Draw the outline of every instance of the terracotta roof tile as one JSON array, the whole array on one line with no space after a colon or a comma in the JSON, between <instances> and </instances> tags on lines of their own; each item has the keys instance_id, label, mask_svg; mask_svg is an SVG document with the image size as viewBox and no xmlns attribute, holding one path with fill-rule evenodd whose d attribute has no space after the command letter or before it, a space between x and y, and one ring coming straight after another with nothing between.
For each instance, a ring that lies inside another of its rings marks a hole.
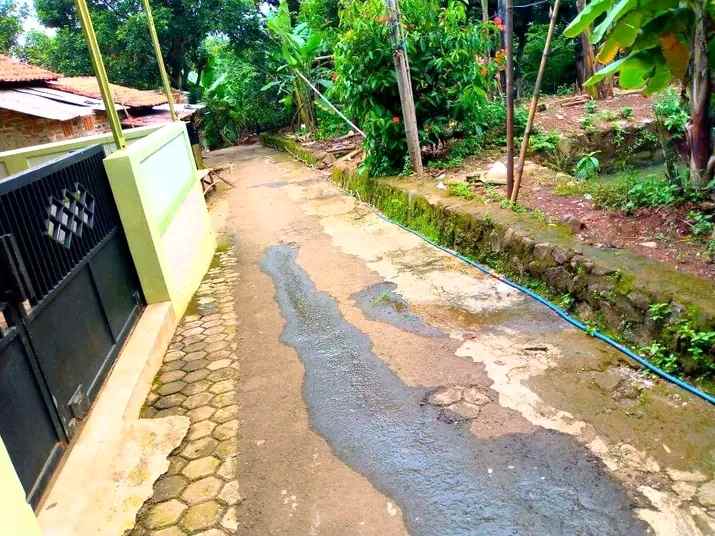
<instances>
[{"instance_id":1,"label":"terracotta roof tile","mask_svg":"<svg viewBox=\"0 0 715 536\"><path fill-rule=\"evenodd\" d=\"M129 107L150 107L168 102L166 98L160 91L140 90L113 84L110 84L113 99L116 104L120 104ZM101 95L97 81L94 77L65 77L50 82L51 87L64 91L97 99L101 99Z\"/></svg>"},{"instance_id":2,"label":"terracotta roof tile","mask_svg":"<svg viewBox=\"0 0 715 536\"><path fill-rule=\"evenodd\" d=\"M61 76L54 73L36 66L24 63L4 55L0 55L0 83L5 82L15 83L16 82L33 82L57 79Z\"/></svg>"}]
</instances>

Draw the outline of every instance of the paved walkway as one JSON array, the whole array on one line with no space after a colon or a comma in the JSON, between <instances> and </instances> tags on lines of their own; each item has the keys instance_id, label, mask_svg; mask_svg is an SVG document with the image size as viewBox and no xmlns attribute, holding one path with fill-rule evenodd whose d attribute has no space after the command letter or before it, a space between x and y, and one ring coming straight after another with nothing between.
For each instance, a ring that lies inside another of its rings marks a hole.
<instances>
[{"instance_id":1,"label":"paved walkway","mask_svg":"<svg viewBox=\"0 0 715 536\"><path fill-rule=\"evenodd\" d=\"M214 265L209 271L170 345L143 412L143 417L156 418L171 415L187 415L191 421L188 435L170 458L170 469L155 483L153 496L139 512L137 525L130 536L180 536L187 535L218 536L235 533L237 526L235 505L240 501L237 473L238 429L236 336L237 322L232 291L239 279L233 267L237 264L231 249L217 254Z\"/></svg>"},{"instance_id":2,"label":"paved walkway","mask_svg":"<svg viewBox=\"0 0 715 536\"><path fill-rule=\"evenodd\" d=\"M157 482L153 499L143 507L134 535L280 535L373 536L639 534L715 535L714 410L685 393L642 374L610 348L565 324L543 307L377 217L370 208L341 193L322 175L272 151L254 146L215 152L210 163L234 162L234 187L214 197L212 211L222 231L234 239L234 253L224 251L197 298L198 311L184 320L149 401L151 414L188 414L192 420L189 436L172 458L171 470Z\"/></svg>"}]
</instances>

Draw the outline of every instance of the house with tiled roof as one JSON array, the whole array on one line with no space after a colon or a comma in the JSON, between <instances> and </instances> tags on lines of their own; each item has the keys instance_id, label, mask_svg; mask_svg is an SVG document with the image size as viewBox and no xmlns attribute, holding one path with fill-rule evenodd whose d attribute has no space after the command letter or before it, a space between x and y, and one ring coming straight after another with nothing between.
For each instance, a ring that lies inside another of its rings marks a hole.
<instances>
[{"instance_id":1,"label":"house with tiled roof","mask_svg":"<svg viewBox=\"0 0 715 536\"><path fill-rule=\"evenodd\" d=\"M0 55L0 151L108 132L110 129L97 80L91 76L66 77L31 64L24 63L7 56ZM131 127L164 123L171 121L167 106L167 99L162 92L131 88L110 83L113 100L124 127ZM198 109L187 104L177 104L177 113L182 120L189 117Z\"/></svg>"}]
</instances>

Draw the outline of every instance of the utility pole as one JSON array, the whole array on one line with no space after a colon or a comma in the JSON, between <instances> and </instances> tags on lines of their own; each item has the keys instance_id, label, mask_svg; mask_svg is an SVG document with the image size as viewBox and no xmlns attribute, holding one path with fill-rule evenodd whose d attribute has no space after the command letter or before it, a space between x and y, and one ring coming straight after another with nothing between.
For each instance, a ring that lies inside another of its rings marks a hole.
<instances>
[{"instance_id":1,"label":"utility pole","mask_svg":"<svg viewBox=\"0 0 715 536\"><path fill-rule=\"evenodd\" d=\"M534 87L528 118L523 137L516 172L513 190L510 196L511 203L516 203L519 192L525 164L526 154L528 149L530 136L534 121L537 109L541 86L554 32L560 4L560 0L555 0L552 10L549 27L538 72Z\"/></svg>"},{"instance_id":2,"label":"utility pole","mask_svg":"<svg viewBox=\"0 0 715 536\"><path fill-rule=\"evenodd\" d=\"M402 33L398 0L386 0L392 35L392 42L394 49L393 55L400 98L407 144L413 168L416 174L423 175L423 169L416 115L408 58L404 38Z\"/></svg>"},{"instance_id":3,"label":"utility pole","mask_svg":"<svg viewBox=\"0 0 715 536\"><path fill-rule=\"evenodd\" d=\"M506 118L507 156L507 197L511 200L514 184L514 102L513 79L513 4L512 0L506 0L505 5L505 24L504 37L506 52Z\"/></svg>"}]
</instances>

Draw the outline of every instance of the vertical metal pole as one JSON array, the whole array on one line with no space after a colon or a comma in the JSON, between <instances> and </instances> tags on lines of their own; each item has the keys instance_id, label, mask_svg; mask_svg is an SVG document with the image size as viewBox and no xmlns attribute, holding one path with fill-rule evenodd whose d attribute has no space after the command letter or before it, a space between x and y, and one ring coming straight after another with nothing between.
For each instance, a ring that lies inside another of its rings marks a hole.
<instances>
[{"instance_id":1,"label":"vertical metal pole","mask_svg":"<svg viewBox=\"0 0 715 536\"><path fill-rule=\"evenodd\" d=\"M507 197L511 199L514 184L514 103L513 80L513 5L512 0L506 0L505 21L505 33L504 37L505 41L507 61L506 62L506 111L507 163Z\"/></svg>"},{"instance_id":2,"label":"vertical metal pole","mask_svg":"<svg viewBox=\"0 0 715 536\"><path fill-rule=\"evenodd\" d=\"M540 93L541 86L554 32L560 4L560 0L555 0L552 11L550 23L538 72L534 87L528 118L523 137L517 164L513 190L510 197L512 203L516 203L520 188L530 136L534 121Z\"/></svg>"},{"instance_id":3,"label":"vertical metal pole","mask_svg":"<svg viewBox=\"0 0 715 536\"><path fill-rule=\"evenodd\" d=\"M171 87L165 66L153 18L152 10L150 5L149 0L143 0L143 4L151 38L165 93L167 97L170 114L172 121L176 121L178 119L175 111L173 95L171 89Z\"/></svg>"},{"instance_id":4,"label":"vertical metal pole","mask_svg":"<svg viewBox=\"0 0 715 536\"><path fill-rule=\"evenodd\" d=\"M399 7L396 0L386 0L392 31L392 38L394 49L393 55L403 115L403 119L409 153L414 171L419 175L423 175L423 169L417 124L409 65L400 22Z\"/></svg>"},{"instance_id":5,"label":"vertical metal pole","mask_svg":"<svg viewBox=\"0 0 715 536\"><path fill-rule=\"evenodd\" d=\"M85 0L75 0L75 4L80 17L80 21L83 29L88 46L91 61L102 97L109 122L117 149L122 149L126 147L126 142L119 118L112 97L107 75L87 5Z\"/></svg>"}]
</instances>

